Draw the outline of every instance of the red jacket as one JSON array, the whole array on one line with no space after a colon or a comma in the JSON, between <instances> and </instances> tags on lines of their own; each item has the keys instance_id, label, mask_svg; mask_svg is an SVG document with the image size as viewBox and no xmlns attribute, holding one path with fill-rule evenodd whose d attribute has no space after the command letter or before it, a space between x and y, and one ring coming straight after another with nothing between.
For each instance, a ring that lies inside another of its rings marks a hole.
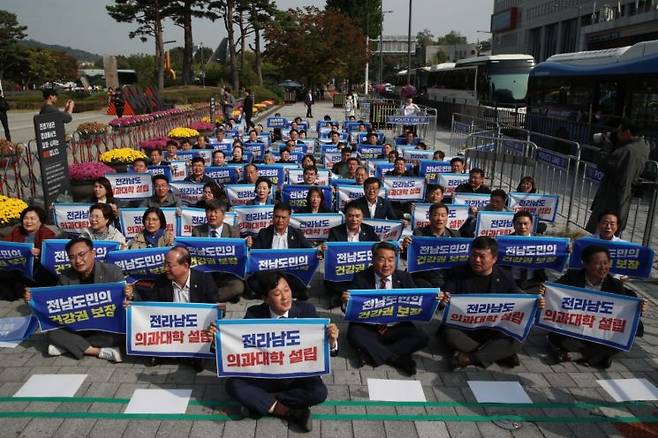
<instances>
[{"instance_id":1,"label":"red jacket","mask_svg":"<svg viewBox=\"0 0 658 438\"><path fill-rule=\"evenodd\" d=\"M35 235L35 240L34 244L35 248L41 248L42 241L46 239L51 239L55 237L55 233L47 227L42 225L38 230ZM8 235L3 238L3 240L11 242L17 242L21 243L25 242L26 236L23 232L23 228L19 225L14 227Z\"/></svg>"}]
</instances>

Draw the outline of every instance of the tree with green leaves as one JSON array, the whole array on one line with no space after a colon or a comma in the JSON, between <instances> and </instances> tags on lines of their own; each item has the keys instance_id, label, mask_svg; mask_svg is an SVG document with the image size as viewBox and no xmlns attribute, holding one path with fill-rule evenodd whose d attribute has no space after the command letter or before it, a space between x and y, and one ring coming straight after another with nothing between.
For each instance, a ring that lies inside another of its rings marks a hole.
<instances>
[{"instance_id":1,"label":"tree with green leaves","mask_svg":"<svg viewBox=\"0 0 658 438\"><path fill-rule=\"evenodd\" d=\"M363 34L368 36L371 40L378 39L382 28L383 17L381 0L326 0L326 10L340 13L354 21L360 28Z\"/></svg>"},{"instance_id":2,"label":"tree with green leaves","mask_svg":"<svg viewBox=\"0 0 658 438\"><path fill-rule=\"evenodd\" d=\"M194 79L193 68L193 60L194 48L192 28L192 17L204 17L207 11L205 7L208 2L204 0L175 0L170 2L164 14L170 16L176 25L184 29L184 43L182 61L182 78L183 84L187 85L192 84Z\"/></svg>"},{"instance_id":3,"label":"tree with green leaves","mask_svg":"<svg viewBox=\"0 0 658 438\"><path fill-rule=\"evenodd\" d=\"M263 85L262 62L261 35L266 24L270 22L277 10L276 3L272 0L238 0L237 8L240 13L239 16L240 42L241 50L240 54L241 62L241 70L244 70L244 63L246 48L246 42L249 36L253 34L254 45L249 47L255 52L255 63L254 68L258 77L259 85Z\"/></svg>"},{"instance_id":4,"label":"tree with green leaves","mask_svg":"<svg viewBox=\"0 0 658 438\"><path fill-rule=\"evenodd\" d=\"M18 23L16 15L7 11L0 10L0 58L3 62L0 62L0 79L2 79L6 71L12 68L15 68L20 59L19 49L16 43L27 36L25 32L28 28Z\"/></svg>"},{"instance_id":5,"label":"tree with green leaves","mask_svg":"<svg viewBox=\"0 0 658 438\"><path fill-rule=\"evenodd\" d=\"M441 45L448 45L467 44L467 38L459 33L458 31L452 30L450 32L438 38L437 43Z\"/></svg>"},{"instance_id":6,"label":"tree with green leaves","mask_svg":"<svg viewBox=\"0 0 658 438\"><path fill-rule=\"evenodd\" d=\"M129 33L130 38L138 38L145 43L149 37L153 37L155 41L155 55L157 70L157 84L160 91L164 90L164 53L163 30L163 21L166 16L169 6L172 0L115 0L114 5L107 5L106 9L111 17L120 22L137 24L137 28Z\"/></svg>"},{"instance_id":7,"label":"tree with green leaves","mask_svg":"<svg viewBox=\"0 0 658 438\"><path fill-rule=\"evenodd\" d=\"M238 0L213 0L208 2L206 16L213 21L220 19L224 21L224 26L227 32L227 37L228 41L230 74L232 85L234 92L239 89L239 78L237 64L237 56L235 43L236 41L233 26L236 19L237 7Z\"/></svg>"},{"instance_id":8,"label":"tree with green leaves","mask_svg":"<svg viewBox=\"0 0 658 438\"><path fill-rule=\"evenodd\" d=\"M345 19L343 14L333 11L322 11L313 7L301 8L277 12L274 20L265 27L265 39L267 43L266 58L278 67L283 79L295 79L310 88L334 78L358 81L365 66L366 59L365 36L353 21ZM310 62L302 62L306 59L314 60Z\"/></svg>"}]
</instances>

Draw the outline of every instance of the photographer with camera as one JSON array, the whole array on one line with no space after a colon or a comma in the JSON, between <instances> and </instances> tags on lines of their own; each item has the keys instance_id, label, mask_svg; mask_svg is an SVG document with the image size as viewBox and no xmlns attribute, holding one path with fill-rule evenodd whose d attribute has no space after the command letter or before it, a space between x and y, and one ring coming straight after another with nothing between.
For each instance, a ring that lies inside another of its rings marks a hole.
<instances>
[{"instance_id":1,"label":"photographer with camera","mask_svg":"<svg viewBox=\"0 0 658 438\"><path fill-rule=\"evenodd\" d=\"M606 211L614 212L619 218L619 226L618 233L622 232L625 227L631 203L631 185L640 175L649 156L650 147L644 138L639 136L639 129L627 119L622 119L614 132L594 134L594 143L602 146L597 165L604 174L599 186L591 207L591 214L585 229L591 233L596 233L599 215Z\"/></svg>"}]
</instances>

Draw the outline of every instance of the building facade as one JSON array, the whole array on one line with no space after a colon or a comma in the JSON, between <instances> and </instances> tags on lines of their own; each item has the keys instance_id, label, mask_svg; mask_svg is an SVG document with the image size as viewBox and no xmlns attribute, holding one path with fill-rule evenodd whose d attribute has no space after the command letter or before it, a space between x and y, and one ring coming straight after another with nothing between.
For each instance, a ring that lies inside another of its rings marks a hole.
<instances>
[{"instance_id":1,"label":"building facade","mask_svg":"<svg viewBox=\"0 0 658 438\"><path fill-rule=\"evenodd\" d=\"M638 42L658 39L658 0L494 0L494 11L491 18L492 50L494 54L506 54L519 53L532 55L538 63L554 54L628 46Z\"/></svg>"}]
</instances>

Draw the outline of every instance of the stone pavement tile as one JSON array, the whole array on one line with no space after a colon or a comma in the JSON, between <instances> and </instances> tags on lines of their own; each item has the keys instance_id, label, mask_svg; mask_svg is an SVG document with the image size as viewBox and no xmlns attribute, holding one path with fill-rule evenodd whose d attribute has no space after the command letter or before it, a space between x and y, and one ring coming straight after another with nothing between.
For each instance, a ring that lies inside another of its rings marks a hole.
<instances>
[{"instance_id":1,"label":"stone pavement tile","mask_svg":"<svg viewBox=\"0 0 658 438\"><path fill-rule=\"evenodd\" d=\"M352 423L349 421L328 420L324 420L320 422L321 434L322 438L351 438L353 437L358 438L353 433ZM316 427L316 423L314 421L314 431Z\"/></svg>"},{"instance_id":2,"label":"stone pavement tile","mask_svg":"<svg viewBox=\"0 0 658 438\"><path fill-rule=\"evenodd\" d=\"M7 397L12 396L23 386L24 382L7 382L9 383L4 383L0 384L0 396L3 397Z\"/></svg>"},{"instance_id":3,"label":"stone pavement tile","mask_svg":"<svg viewBox=\"0 0 658 438\"><path fill-rule=\"evenodd\" d=\"M544 373L543 376L549 384L549 386L553 387L564 388L570 388L576 386L576 382L566 373Z\"/></svg>"},{"instance_id":4,"label":"stone pavement tile","mask_svg":"<svg viewBox=\"0 0 658 438\"><path fill-rule=\"evenodd\" d=\"M524 359L523 363L526 368L529 372L541 373L550 372L552 371L551 366L546 363L544 359L536 357L528 357Z\"/></svg>"},{"instance_id":5,"label":"stone pavement tile","mask_svg":"<svg viewBox=\"0 0 658 438\"><path fill-rule=\"evenodd\" d=\"M62 403L54 403L36 402L32 402L23 410L33 412L55 412Z\"/></svg>"},{"instance_id":6,"label":"stone pavement tile","mask_svg":"<svg viewBox=\"0 0 658 438\"><path fill-rule=\"evenodd\" d=\"M391 438L397 438L401 437L410 438L417 438L418 436L413 421L384 421L384 426L386 433L386 437Z\"/></svg>"},{"instance_id":7,"label":"stone pavement tile","mask_svg":"<svg viewBox=\"0 0 658 438\"><path fill-rule=\"evenodd\" d=\"M53 437L55 433L64 420L56 418L33 418L18 437L23 438L46 438Z\"/></svg>"},{"instance_id":8,"label":"stone pavement tile","mask_svg":"<svg viewBox=\"0 0 658 438\"><path fill-rule=\"evenodd\" d=\"M257 421L252 419L244 419L239 421L229 421L225 422L224 429L222 435L223 438L252 438L255 436L256 426Z\"/></svg>"},{"instance_id":9,"label":"stone pavement tile","mask_svg":"<svg viewBox=\"0 0 658 438\"><path fill-rule=\"evenodd\" d=\"M366 410L367 414L371 415L375 415L379 414L384 415L395 415L396 413L396 407L392 405L388 406L366 406Z\"/></svg>"},{"instance_id":10,"label":"stone pavement tile","mask_svg":"<svg viewBox=\"0 0 658 438\"><path fill-rule=\"evenodd\" d=\"M144 389L150 386L148 383L120 383L117 391L114 396L116 398L125 398L130 399L136 389Z\"/></svg>"},{"instance_id":11,"label":"stone pavement tile","mask_svg":"<svg viewBox=\"0 0 658 438\"><path fill-rule=\"evenodd\" d=\"M419 438L449 438L449 434L445 423L438 421L429 421L425 422L416 421L414 424Z\"/></svg>"},{"instance_id":12,"label":"stone pavement tile","mask_svg":"<svg viewBox=\"0 0 658 438\"><path fill-rule=\"evenodd\" d=\"M354 435L355 438L382 438L385 436L386 432L383 421L353 421L352 424Z\"/></svg>"},{"instance_id":13,"label":"stone pavement tile","mask_svg":"<svg viewBox=\"0 0 658 438\"><path fill-rule=\"evenodd\" d=\"M423 406L398 406L400 405L396 406L396 410L398 415L405 415L424 416L428 413L427 412Z\"/></svg>"},{"instance_id":14,"label":"stone pavement tile","mask_svg":"<svg viewBox=\"0 0 658 438\"><path fill-rule=\"evenodd\" d=\"M615 360L622 364L630 371L653 371L655 366L647 360L638 358L639 359L634 359L621 357L619 358L615 358Z\"/></svg>"},{"instance_id":15,"label":"stone pavement tile","mask_svg":"<svg viewBox=\"0 0 658 438\"><path fill-rule=\"evenodd\" d=\"M485 437L490 438L512 438L512 433L502 428L497 426L491 422L477 422L476 425L480 434Z\"/></svg>"},{"instance_id":16,"label":"stone pavement tile","mask_svg":"<svg viewBox=\"0 0 658 438\"><path fill-rule=\"evenodd\" d=\"M85 382L109 382L112 376L112 372L106 369L99 367L87 367L84 373L87 374L87 379L86 377Z\"/></svg>"},{"instance_id":17,"label":"stone pavement tile","mask_svg":"<svg viewBox=\"0 0 658 438\"><path fill-rule=\"evenodd\" d=\"M138 376L134 369L117 368L113 370L110 380L111 382L122 383L138 383Z\"/></svg>"},{"instance_id":18,"label":"stone pavement tile","mask_svg":"<svg viewBox=\"0 0 658 438\"><path fill-rule=\"evenodd\" d=\"M137 369L129 372L135 376L135 382L155 384L164 384L167 380L168 375L171 373L171 370L163 368L157 367L150 367L141 369Z\"/></svg>"},{"instance_id":19,"label":"stone pavement tile","mask_svg":"<svg viewBox=\"0 0 658 438\"><path fill-rule=\"evenodd\" d=\"M3 434L3 436L10 437L17 437L26 427L31 420L30 418L0 418L0 430Z\"/></svg>"},{"instance_id":20,"label":"stone pavement tile","mask_svg":"<svg viewBox=\"0 0 658 438\"><path fill-rule=\"evenodd\" d=\"M288 426L287 422L282 420L278 418L270 417L265 417L256 421L255 437L260 438L282 438L287 437L288 433Z\"/></svg>"},{"instance_id":21,"label":"stone pavement tile","mask_svg":"<svg viewBox=\"0 0 658 438\"><path fill-rule=\"evenodd\" d=\"M610 423L601 423L597 425L608 438L625 438L623 434L616 428L614 424Z\"/></svg>"},{"instance_id":22,"label":"stone pavement tile","mask_svg":"<svg viewBox=\"0 0 658 438\"><path fill-rule=\"evenodd\" d=\"M447 422L445 423L451 438L476 438L482 436L476 424L468 422Z\"/></svg>"},{"instance_id":23,"label":"stone pavement tile","mask_svg":"<svg viewBox=\"0 0 658 438\"><path fill-rule=\"evenodd\" d=\"M582 373L569 373L569 375L576 383L577 387L582 388L595 388L600 386L596 382L596 378L593 373L586 373L580 372Z\"/></svg>"},{"instance_id":24,"label":"stone pavement tile","mask_svg":"<svg viewBox=\"0 0 658 438\"><path fill-rule=\"evenodd\" d=\"M29 377L32 373L32 369L29 367L8 367L3 369L0 373L0 383L9 382L25 382Z\"/></svg>"},{"instance_id":25,"label":"stone pavement tile","mask_svg":"<svg viewBox=\"0 0 658 438\"><path fill-rule=\"evenodd\" d=\"M347 358L338 356L334 357L331 357L331 368L332 372L336 370L345 370L349 368L348 365Z\"/></svg>"},{"instance_id":26,"label":"stone pavement tile","mask_svg":"<svg viewBox=\"0 0 658 438\"><path fill-rule=\"evenodd\" d=\"M558 423L540 423L539 426L544 437L549 438L558 438L571 437L575 436L570 428L566 424Z\"/></svg>"},{"instance_id":27,"label":"stone pavement tile","mask_svg":"<svg viewBox=\"0 0 658 438\"><path fill-rule=\"evenodd\" d=\"M517 373L519 383L523 386L543 387L547 387L552 386L549 382L545 376L552 374L550 373L543 374L537 373Z\"/></svg>"},{"instance_id":28,"label":"stone pavement tile","mask_svg":"<svg viewBox=\"0 0 658 438\"><path fill-rule=\"evenodd\" d=\"M219 437L223 436L223 433L225 425L225 421L218 421L214 422L208 421L195 421L192 425L191 429L189 433L188 438L200 438Z\"/></svg>"},{"instance_id":29,"label":"stone pavement tile","mask_svg":"<svg viewBox=\"0 0 658 438\"><path fill-rule=\"evenodd\" d=\"M542 428L544 424L543 423L539 424L524 422L520 430L512 431L512 435L516 438L543 438Z\"/></svg>"},{"instance_id":30,"label":"stone pavement tile","mask_svg":"<svg viewBox=\"0 0 658 438\"><path fill-rule=\"evenodd\" d=\"M607 436L597 424L577 423L568 423L567 425L574 435L578 437L597 438L602 438Z\"/></svg>"},{"instance_id":31,"label":"stone pavement tile","mask_svg":"<svg viewBox=\"0 0 658 438\"><path fill-rule=\"evenodd\" d=\"M192 428L193 421L161 421L155 437L162 438L175 438L188 437Z\"/></svg>"},{"instance_id":32,"label":"stone pavement tile","mask_svg":"<svg viewBox=\"0 0 658 438\"><path fill-rule=\"evenodd\" d=\"M82 362L71 356L65 355L60 356L51 358L52 361L51 366L59 367L66 366L76 366ZM102 360L95 358L90 357L89 359L91 359L109 364L109 361ZM87 364L85 363L82 365L87 366Z\"/></svg>"},{"instance_id":33,"label":"stone pavement tile","mask_svg":"<svg viewBox=\"0 0 658 438\"><path fill-rule=\"evenodd\" d=\"M459 371L454 372L450 372L439 374L442 382L441 386L448 387L460 387L467 386L466 379L467 381L467 376Z\"/></svg>"},{"instance_id":34,"label":"stone pavement tile","mask_svg":"<svg viewBox=\"0 0 658 438\"><path fill-rule=\"evenodd\" d=\"M361 380L361 384L367 386L367 382L369 378L376 379L387 379L388 377L387 371L379 368L373 368L369 366L365 366L359 369L359 371Z\"/></svg>"},{"instance_id":35,"label":"stone pavement tile","mask_svg":"<svg viewBox=\"0 0 658 438\"><path fill-rule=\"evenodd\" d=\"M0 358L0 367L9 367L34 366L35 356L39 356L39 354L33 351L27 351L21 352L17 354L11 354L5 349L3 349Z\"/></svg>"},{"instance_id":36,"label":"stone pavement tile","mask_svg":"<svg viewBox=\"0 0 658 438\"><path fill-rule=\"evenodd\" d=\"M334 384L343 385L361 385L361 376L359 370L351 369L347 369L345 370L333 370L332 372L334 379Z\"/></svg>"},{"instance_id":37,"label":"stone pavement tile","mask_svg":"<svg viewBox=\"0 0 658 438\"><path fill-rule=\"evenodd\" d=\"M96 419L65 419L57 430L53 437L58 438L84 437L88 436L90 432L96 424Z\"/></svg>"},{"instance_id":38,"label":"stone pavement tile","mask_svg":"<svg viewBox=\"0 0 658 438\"><path fill-rule=\"evenodd\" d=\"M196 376L196 371L190 367L186 365L180 365L175 371L168 374L166 379L166 383L177 384L193 384Z\"/></svg>"},{"instance_id":39,"label":"stone pavement tile","mask_svg":"<svg viewBox=\"0 0 658 438\"><path fill-rule=\"evenodd\" d=\"M154 420L130 420L128 425L123 434L123 437L128 438L136 438L134 437L144 438L155 437L157 432L160 425L160 421Z\"/></svg>"}]
</instances>

